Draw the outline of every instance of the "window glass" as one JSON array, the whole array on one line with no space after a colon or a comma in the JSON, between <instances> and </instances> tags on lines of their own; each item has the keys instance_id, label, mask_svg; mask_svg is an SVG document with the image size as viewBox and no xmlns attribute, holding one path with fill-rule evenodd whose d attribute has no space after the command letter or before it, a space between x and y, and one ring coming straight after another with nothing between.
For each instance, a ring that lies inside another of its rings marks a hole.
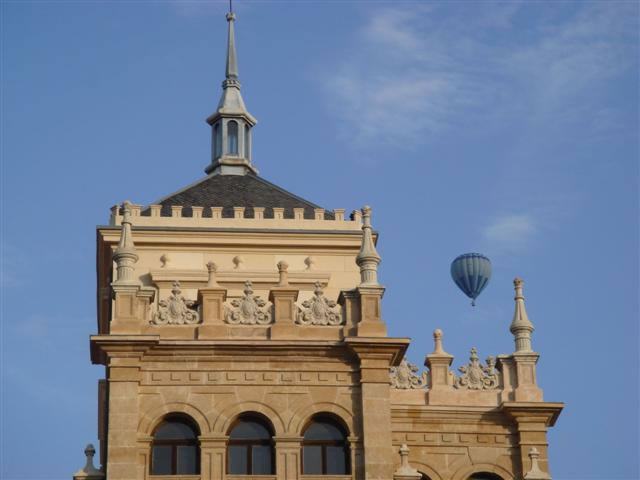
<instances>
[{"instance_id":1,"label":"window glass","mask_svg":"<svg viewBox=\"0 0 640 480\"><path fill-rule=\"evenodd\" d=\"M195 433L190 426L180 422L163 422L157 429L154 436L154 440L172 440L193 439L197 438Z\"/></svg>"},{"instance_id":2,"label":"window glass","mask_svg":"<svg viewBox=\"0 0 640 480\"><path fill-rule=\"evenodd\" d=\"M343 446L327 446L326 459L327 463L326 474L331 474L338 475L346 473L346 458L345 451Z\"/></svg>"},{"instance_id":3,"label":"window glass","mask_svg":"<svg viewBox=\"0 0 640 480\"><path fill-rule=\"evenodd\" d=\"M322 446L307 445L303 447L303 458L304 474L315 475L322 475Z\"/></svg>"},{"instance_id":4,"label":"window glass","mask_svg":"<svg viewBox=\"0 0 640 480\"><path fill-rule=\"evenodd\" d=\"M331 423L325 422L318 422L310 425L305 432L304 437L305 440L343 440L344 436L343 432L338 427Z\"/></svg>"},{"instance_id":5,"label":"window glass","mask_svg":"<svg viewBox=\"0 0 640 480\"><path fill-rule=\"evenodd\" d=\"M238 155L238 123L232 120L227 123L228 148L228 153L231 155Z\"/></svg>"},{"instance_id":6,"label":"window glass","mask_svg":"<svg viewBox=\"0 0 640 480\"><path fill-rule=\"evenodd\" d=\"M337 420L328 415L321 414L314 418L303 433L303 474L312 475L345 475L350 473L349 455L350 456L347 438L347 434Z\"/></svg>"},{"instance_id":7,"label":"window glass","mask_svg":"<svg viewBox=\"0 0 640 480\"><path fill-rule=\"evenodd\" d=\"M229 447L228 474L248 474L248 460L247 451L248 447L240 445L233 445Z\"/></svg>"},{"instance_id":8,"label":"window glass","mask_svg":"<svg viewBox=\"0 0 640 480\"><path fill-rule=\"evenodd\" d=\"M214 129L214 135L215 139L214 146L214 155L217 159L221 154L222 144L222 134L220 126L220 122L219 122L215 124Z\"/></svg>"},{"instance_id":9,"label":"window glass","mask_svg":"<svg viewBox=\"0 0 640 480\"><path fill-rule=\"evenodd\" d=\"M255 475L267 475L272 473L272 448L268 445L257 445L252 447L252 473Z\"/></svg>"},{"instance_id":10,"label":"window glass","mask_svg":"<svg viewBox=\"0 0 640 480\"><path fill-rule=\"evenodd\" d=\"M152 450L152 464L151 473L154 475L170 475L172 472L172 446L154 446Z\"/></svg>"},{"instance_id":11,"label":"window glass","mask_svg":"<svg viewBox=\"0 0 640 480\"><path fill-rule=\"evenodd\" d=\"M272 437L268 429L262 424L254 420L246 420L244 419L237 422L230 435L230 438L235 439L268 439Z\"/></svg>"},{"instance_id":12,"label":"window glass","mask_svg":"<svg viewBox=\"0 0 640 480\"><path fill-rule=\"evenodd\" d=\"M246 159L250 159L250 129L248 125L245 125L244 148L244 156Z\"/></svg>"},{"instance_id":13,"label":"window glass","mask_svg":"<svg viewBox=\"0 0 640 480\"><path fill-rule=\"evenodd\" d=\"M272 430L263 418L257 414L246 414L235 422L229 435L228 457L227 464L228 474L245 475L271 475L275 473Z\"/></svg>"},{"instance_id":14,"label":"window glass","mask_svg":"<svg viewBox=\"0 0 640 480\"><path fill-rule=\"evenodd\" d=\"M493 473L483 472L478 472L480 473L475 473L470 476L468 480L504 480L498 475Z\"/></svg>"},{"instance_id":15,"label":"window glass","mask_svg":"<svg viewBox=\"0 0 640 480\"><path fill-rule=\"evenodd\" d=\"M199 474L199 461L198 430L189 419L180 415L175 415L166 418L154 431L152 444L150 469L152 475L158 475Z\"/></svg>"},{"instance_id":16,"label":"window glass","mask_svg":"<svg viewBox=\"0 0 640 480\"><path fill-rule=\"evenodd\" d=\"M197 473L197 446L177 446L177 466L176 473L178 474L191 475Z\"/></svg>"}]
</instances>

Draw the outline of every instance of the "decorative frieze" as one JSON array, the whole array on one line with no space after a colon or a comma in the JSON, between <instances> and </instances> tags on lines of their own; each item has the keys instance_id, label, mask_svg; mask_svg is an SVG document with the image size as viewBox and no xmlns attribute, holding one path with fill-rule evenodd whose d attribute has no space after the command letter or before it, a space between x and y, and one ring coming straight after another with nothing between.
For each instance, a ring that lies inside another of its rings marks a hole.
<instances>
[{"instance_id":1,"label":"decorative frieze","mask_svg":"<svg viewBox=\"0 0 640 480\"><path fill-rule=\"evenodd\" d=\"M234 325L267 325L272 323L272 316L266 301L262 299L257 295L253 295L252 282L248 279L245 283L244 294L241 298L232 300L227 308L225 316L225 322Z\"/></svg>"},{"instance_id":2,"label":"decorative frieze","mask_svg":"<svg viewBox=\"0 0 640 480\"><path fill-rule=\"evenodd\" d=\"M296 323L302 325L336 326L344 324L342 317L341 312L335 301L327 299L324 295L322 282L315 282L314 296L303 302L297 316Z\"/></svg>"},{"instance_id":3,"label":"decorative frieze","mask_svg":"<svg viewBox=\"0 0 640 480\"><path fill-rule=\"evenodd\" d=\"M158 309L154 314L150 323L153 325L172 325L195 324L199 323L200 319L196 307L196 302L188 299L181 295L180 282L174 281L170 296L167 299L158 301Z\"/></svg>"},{"instance_id":4,"label":"decorative frieze","mask_svg":"<svg viewBox=\"0 0 640 480\"><path fill-rule=\"evenodd\" d=\"M203 371L196 372L190 371L151 371L142 372L142 385L216 385L220 386L233 385L267 385L320 386L344 386L353 385L356 380L355 374L348 372L322 371L324 372L304 371Z\"/></svg>"},{"instance_id":5,"label":"decorative frieze","mask_svg":"<svg viewBox=\"0 0 640 480\"><path fill-rule=\"evenodd\" d=\"M489 390L498 389L500 382L500 373L496 368L496 358L490 355L486 360L486 365L482 365L477 354L477 350L474 346L471 350L470 360L468 365L459 367L461 375L455 377L454 387L458 389L481 390Z\"/></svg>"},{"instance_id":6,"label":"decorative frieze","mask_svg":"<svg viewBox=\"0 0 640 480\"><path fill-rule=\"evenodd\" d=\"M420 375L418 374L419 370L417 366L407 361L404 357L399 366L390 368L390 380L393 388L402 389L419 389L427 387L427 374L425 371Z\"/></svg>"}]
</instances>

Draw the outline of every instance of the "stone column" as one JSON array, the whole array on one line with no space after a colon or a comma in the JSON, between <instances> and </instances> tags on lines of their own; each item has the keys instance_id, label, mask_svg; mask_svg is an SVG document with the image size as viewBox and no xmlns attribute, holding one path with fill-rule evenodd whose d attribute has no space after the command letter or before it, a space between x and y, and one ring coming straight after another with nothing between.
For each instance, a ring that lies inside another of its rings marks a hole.
<instances>
[{"instance_id":1,"label":"stone column","mask_svg":"<svg viewBox=\"0 0 640 480\"><path fill-rule=\"evenodd\" d=\"M298 330L295 325L297 309L296 303L298 295L298 290L290 286L288 282L288 266L286 262L282 261L277 264L280 278L278 285L270 290L269 299L273 303L274 318L274 322L270 329L270 338L275 339L289 339L298 338Z\"/></svg>"},{"instance_id":2,"label":"stone column","mask_svg":"<svg viewBox=\"0 0 640 480\"><path fill-rule=\"evenodd\" d=\"M209 276L207 287L198 290L198 302L201 306L202 319L202 323L198 328L198 338L215 338L226 337L227 327L224 322L224 303L226 299L227 291L218 284L215 278L217 267L215 263L209 262L207 265Z\"/></svg>"},{"instance_id":3,"label":"stone column","mask_svg":"<svg viewBox=\"0 0 640 480\"><path fill-rule=\"evenodd\" d=\"M201 480L220 480L225 478L226 474L226 454L228 437L224 436L199 436L201 455L201 472L200 476Z\"/></svg>"},{"instance_id":4,"label":"stone column","mask_svg":"<svg viewBox=\"0 0 640 480\"><path fill-rule=\"evenodd\" d=\"M138 359L129 357L112 357L109 362L108 395L109 410L107 447L108 445L106 474L110 480L134 480L139 479L139 465L137 436L138 414L138 389L140 378Z\"/></svg>"},{"instance_id":5,"label":"stone column","mask_svg":"<svg viewBox=\"0 0 640 480\"><path fill-rule=\"evenodd\" d=\"M276 472L278 480L296 480L299 478L301 461L300 457L301 453L301 447L302 437L274 436L276 455Z\"/></svg>"}]
</instances>

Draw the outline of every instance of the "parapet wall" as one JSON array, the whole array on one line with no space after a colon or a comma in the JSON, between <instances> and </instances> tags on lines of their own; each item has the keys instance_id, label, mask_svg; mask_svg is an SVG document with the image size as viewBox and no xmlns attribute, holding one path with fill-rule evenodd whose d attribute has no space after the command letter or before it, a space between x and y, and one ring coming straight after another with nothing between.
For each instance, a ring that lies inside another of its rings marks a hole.
<instances>
[{"instance_id":1,"label":"parapet wall","mask_svg":"<svg viewBox=\"0 0 640 480\"><path fill-rule=\"evenodd\" d=\"M293 208L293 215L291 219L285 213L285 208L247 207L233 207L233 217L228 217L223 214L223 207L211 206L204 207L192 206L187 207L179 206L171 206L171 216L162 215L163 205L151 205L147 207L130 204L132 222L137 226L219 228L250 228L271 229L361 231L362 225L362 213L357 210L353 211L350 216L345 218L345 209L335 209L329 216L323 208L314 209L314 218L310 219L304 216L305 208ZM117 226L121 224L123 216L121 207L117 205L111 208L110 225ZM248 215L250 209L251 216Z\"/></svg>"}]
</instances>

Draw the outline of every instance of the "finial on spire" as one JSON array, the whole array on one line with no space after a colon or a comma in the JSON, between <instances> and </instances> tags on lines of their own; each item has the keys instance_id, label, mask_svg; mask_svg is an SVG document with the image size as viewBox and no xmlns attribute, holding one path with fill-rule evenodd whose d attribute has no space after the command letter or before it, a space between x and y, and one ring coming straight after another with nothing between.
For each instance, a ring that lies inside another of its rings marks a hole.
<instances>
[{"instance_id":1,"label":"finial on spire","mask_svg":"<svg viewBox=\"0 0 640 480\"><path fill-rule=\"evenodd\" d=\"M434 344L434 350L432 354L446 354L448 353L444 351L443 346L443 334L442 330L438 328L434 330L433 334Z\"/></svg>"},{"instance_id":2,"label":"finial on spire","mask_svg":"<svg viewBox=\"0 0 640 480\"><path fill-rule=\"evenodd\" d=\"M229 86L235 86L240 87L238 80L238 70L235 43L235 37L234 22L236 17L232 10L231 1L230 2L230 8L226 16L229 25L228 28L228 41L227 58L225 75L226 79L223 83L223 88L227 88Z\"/></svg>"},{"instance_id":3,"label":"finial on spire","mask_svg":"<svg viewBox=\"0 0 640 480\"><path fill-rule=\"evenodd\" d=\"M515 310L510 329L515 338L516 352L532 352L531 334L534 330L533 324L529 321L524 302L523 289L524 281L517 277L513 280L515 292Z\"/></svg>"},{"instance_id":4,"label":"finial on spire","mask_svg":"<svg viewBox=\"0 0 640 480\"><path fill-rule=\"evenodd\" d=\"M216 273L218 268L216 264L212 261L210 261L206 264L208 273L208 278L207 287L210 288L219 288L220 286L217 282L215 276Z\"/></svg>"},{"instance_id":5,"label":"finial on spire","mask_svg":"<svg viewBox=\"0 0 640 480\"><path fill-rule=\"evenodd\" d=\"M114 250L113 258L116 263L117 269L117 281L114 283L123 284L138 284L134 279L134 266L138 259L133 240L131 228L131 202L125 201L123 204L123 216L121 224L121 233L118 247Z\"/></svg>"},{"instance_id":6,"label":"finial on spire","mask_svg":"<svg viewBox=\"0 0 640 480\"><path fill-rule=\"evenodd\" d=\"M94 447L92 444L88 444L84 451L86 458L86 462L85 466L73 475L74 480L80 480L78 479L89 480L100 479L104 478L104 473L100 470L95 468L93 462L93 458L96 452Z\"/></svg>"},{"instance_id":7,"label":"finial on spire","mask_svg":"<svg viewBox=\"0 0 640 480\"><path fill-rule=\"evenodd\" d=\"M278 286L287 286L289 285L288 276L288 263L283 260L282 260L277 263L277 266L279 274L279 281Z\"/></svg>"},{"instance_id":8,"label":"finial on spire","mask_svg":"<svg viewBox=\"0 0 640 480\"><path fill-rule=\"evenodd\" d=\"M373 240L371 221L371 206L363 206L362 211L363 224L362 228L363 232L360 252L356 258L356 264L360 267L361 279L360 286L379 286L377 278L377 268L381 258L376 249Z\"/></svg>"},{"instance_id":9,"label":"finial on spire","mask_svg":"<svg viewBox=\"0 0 640 480\"><path fill-rule=\"evenodd\" d=\"M538 462L540 455L538 450L534 447L529 449L528 457L529 456L531 463L531 467L529 471L524 476L524 480L551 480L550 476L547 472L543 472L540 468Z\"/></svg>"},{"instance_id":10,"label":"finial on spire","mask_svg":"<svg viewBox=\"0 0 640 480\"><path fill-rule=\"evenodd\" d=\"M410 449L406 444L402 444L399 450L401 460L399 468L394 472L394 478L403 479L401 480L410 479L420 479L422 476L416 469L412 468L409 462L409 458Z\"/></svg>"}]
</instances>

